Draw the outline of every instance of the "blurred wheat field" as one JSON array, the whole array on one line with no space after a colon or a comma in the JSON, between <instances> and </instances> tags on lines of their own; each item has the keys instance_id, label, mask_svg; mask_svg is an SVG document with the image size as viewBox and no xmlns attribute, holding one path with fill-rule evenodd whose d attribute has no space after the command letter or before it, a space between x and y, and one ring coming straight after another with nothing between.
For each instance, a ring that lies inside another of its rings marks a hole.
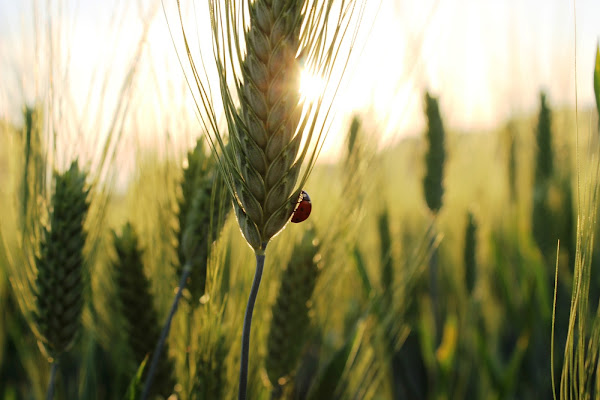
<instances>
[{"instance_id":1,"label":"blurred wheat field","mask_svg":"<svg viewBox=\"0 0 600 400\"><path fill-rule=\"evenodd\" d=\"M514 115L488 130L464 131L448 125L443 93L423 93L425 126L420 134L381 144L377 118L368 112L355 112L334 128L340 157L317 162L304 188L313 202L310 217L300 224L289 224L272 240L254 313L248 383L248 399L480 399L600 398L600 334L597 215L599 182L599 101L594 109L555 105L551 96L542 94L535 110ZM150 145L146 142L135 82L144 58L133 55L127 73L111 75L122 84L121 92L105 92L107 107L90 108L78 118L60 117L69 96L59 90L42 95L38 103L11 105L23 110L17 117L0 119L0 399L138 399L183 270L192 266L149 392L152 399L232 399L237 396L243 316L254 270L253 253L243 236L203 128L169 120ZM595 90L600 97L600 57L596 51ZM101 113L109 113L108 124L94 123ZM90 125L94 140L77 128ZM154 5L139 14L155 18ZM141 32L140 47L149 37ZM181 140L171 130L181 129Z\"/></svg>"}]
</instances>

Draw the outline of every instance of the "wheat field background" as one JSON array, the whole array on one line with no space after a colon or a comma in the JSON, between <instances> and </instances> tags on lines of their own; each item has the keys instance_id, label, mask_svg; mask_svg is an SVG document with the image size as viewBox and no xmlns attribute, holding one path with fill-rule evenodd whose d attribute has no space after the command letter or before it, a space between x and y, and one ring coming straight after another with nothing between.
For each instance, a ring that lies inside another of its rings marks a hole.
<instances>
[{"instance_id":1,"label":"wheat field background","mask_svg":"<svg viewBox=\"0 0 600 400\"><path fill-rule=\"evenodd\" d=\"M540 87L534 109L518 110L491 127L467 130L447 123L455 118L442 91L418 91L422 126L417 133L388 141L374 108L338 112L329 132L336 149L316 163L303 187L310 195L313 211L305 222L288 225L270 241L261 286L254 310L248 372L248 399L552 399L600 399L600 327L597 217L599 181L600 52L589 48L596 61L584 72L594 79L586 91L595 93L595 105L558 104ZM113 70L90 81L90 103L73 105L65 60L70 59L60 40L72 25L52 20L66 3L52 3L35 18L55 36L40 34L39 47L56 58L39 70L40 96L3 107L0 132L0 399L139 399L147 384L150 398L189 399L233 399L238 393L242 326L255 265L254 250L244 239L219 162L214 157L205 128L195 118L188 87L171 82L165 73L182 75L188 69L173 61L166 69L149 67L145 58L154 36L149 20L162 17L160 3L137 9L142 29L125 63L115 50ZM146 381L152 358L183 273L191 268L150 386ZM150 113L144 107L150 101L158 111L172 100L168 114ZM156 98L149 95L142 77L155 79ZM167 5L165 15L175 29L181 28ZM170 45L181 48L182 42L175 37ZM119 28L116 24L111 38L117 41ZM216 152L225 158L228 146ZM4 90L3 101L13 92Z\"/></svg>"}]
</instances>

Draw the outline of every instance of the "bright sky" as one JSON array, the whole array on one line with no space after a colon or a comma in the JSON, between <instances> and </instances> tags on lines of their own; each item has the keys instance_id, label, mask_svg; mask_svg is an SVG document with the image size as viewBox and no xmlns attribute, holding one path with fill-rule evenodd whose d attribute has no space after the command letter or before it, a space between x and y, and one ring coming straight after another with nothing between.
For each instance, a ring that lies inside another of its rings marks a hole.
<instances>
[{"instance_id":1,"label":"bright sky","mask_svg":"<svg viewBox=\"0 0 600 400\"><path fill-rule=\"evenodd\" d=\"M350 114L355 110L370 118L370 125L386 140L421 132L423 128L422 104L423 90L428 88L439 97L446 122L451 128L479 130L493 127L512 114L537 110L539 90L546 89L552 106L573 105L575 97L575 43L577 52L577 77L579 106L585 107L593 105L592 74L596 43L600 37L600 0L576 0L577 37L575 42L573 2L553 0L421 0L368 0L362 32L338 97L337 113L326 148L328 154L335 154ZM198 131L193 105L174 51L160 3L153 0L125 1L68 0L43 2L0 0L0 118L15 118L24 103L52 94L56 125L66 132L84 132L101 137L113 123L120 124L117 109L127 113L123 126L131 143L174 143L173 138L185 137L187 147ZM148 36L140 50L135 77L126 97L132 99L128 107L119 106L119 94L129 87L125 83L143 35L143 22L149 22ZM180 48L181 44L173 0L165 0L168 15ZM198 23L187 27L204 38L208 23L197 9ZM204 60L210 63L210 52Z\"/></svg>"}]
</instances>

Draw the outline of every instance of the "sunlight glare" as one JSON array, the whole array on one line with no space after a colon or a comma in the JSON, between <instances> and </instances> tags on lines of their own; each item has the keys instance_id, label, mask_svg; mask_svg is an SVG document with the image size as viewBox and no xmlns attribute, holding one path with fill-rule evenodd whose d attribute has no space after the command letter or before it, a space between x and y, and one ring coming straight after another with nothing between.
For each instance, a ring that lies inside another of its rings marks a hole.
<instances>
[{"instance_id":1,"label":"sunlight glare","mask_svg":"<svg viewBox=\"0 0 600 400\"><path fill-rule=\"evenodd\" d=\"M306 69L301 71L300 82L300 93L302 98L311 101L319 100L318 99L323 96L323 93L326 88L326 82L321 76L317 75Z\"/></svg>"}]
</instances>

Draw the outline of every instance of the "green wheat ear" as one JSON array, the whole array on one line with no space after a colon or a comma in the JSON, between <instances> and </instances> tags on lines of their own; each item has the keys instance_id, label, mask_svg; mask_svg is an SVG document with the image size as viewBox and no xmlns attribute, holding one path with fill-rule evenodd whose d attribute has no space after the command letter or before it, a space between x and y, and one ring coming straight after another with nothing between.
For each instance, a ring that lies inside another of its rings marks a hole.
<instances>
[{"instance_id":1,"label":"green wheat ear","mask_svg":"<svg viewBox=\"0 0 600 400\"><path fill-rule=\"evenodd\" d=\"M389 217L389 212L387 208L385 208L378 217L378 222L377 220L380 243L381 272L380 279L382 291L387 300L391 301L391 294L393 289L394 275L394 267L392 251L392 241Z\"/></svg>"},{"instance_id":2,"label":"green wheat ear","mask_svg":"<svg viewBox=\"0 0 600 400\"><path fill-rule=\"evenodd\" d=\"M85 186L86 172L80 171L76 160L65 173L54 173L54 188L51 201L50 226L43 228L39 254L36 258L37 274L35 285L36 306L35 317L36 329L47 355L55 359L70 348L81 326L81 317L84 301L84 278L85 264L83 250L86 239L86 233L83 227L89 205L87 201L88 191Z\"/></svg>"},{"instance_id":3,"label":"green wheat ear","mask_svg":"<svg viewBox=\"0 0 600 400\"><path fill-rule=\"evenodd\" d=\"M198 301L205 291L207 268L210 246L217 238L231 209L231 200L214 160L205 155L203 143L199 140L193 152L188 154L188 166L184 170L184 177L181 184L182 196L179 203L179 247L178 252L179 258L178 277L183 273L183 266L188 264L191 270L186 286L191 296L189 300L193 303Z\"/></svg>"},{"instance_id":4,"label":"green wheat ear","mask_svg":"<svg viewBox=\"0 0 600 400\"><path fill-rule=\"evenodd\" d=\"M219 74L219 84L232 152L224 152L224 134L220 130L219 118L216 113L209 82L205 80L194 62L187 37L183 31L188 58L199 94L196 102L202 123L206 127L211 149L216 154L231 194L239 225L246 240L257 254L262 254L271 238L284 228L292 214L301 191L316 161L327 132L324 122L331 111L329 100L324 100L325 93L334 92L337 84L333 76L335 60L351 51L364 9L363 1L356 0L336 2L332 1L300 0L281 1L263 0L225 1L209 0L210 15L216 67ZM303 99L300 93L300 75L303 68L322 76L326 82L322 98L314 101ZM347 33L350 51L340 49ZM357 22L353 29L348 27L352 21Z\"/></svg>"},{"instance_id":5,"label":"green wheat ear","mask_svg":"<svg viewBox=\"0 0 600 400\"><path fill-rule=\"evenodd\" d=\"M477 245L477 223L473 214L469 211L467 225L465 232L464 256L465 278L465 282L467 290L470 296L472 296L475 287L477 276L477 263L476 259Z\"/></svg>"},{"instance_id":6,"label":"green wheat ear","mask_svg":"<svg viewBox=\"0 0 600 400\"><path fill-rule=\"evenodd\" d=\"M255 250L263 249L272 237L281 230L291 217L300 190L295 188L303 156L297 159L303 135L296 133L302 110L299 90L300 60L296 58L301 46L300 29L304 16L302 12L303 1L296 1L273 3L261 0L249 4L250 24L245 40L248 53L241 64L243 82L239 88L240 102L241 107L232 114L236 122L230 125L234 146L238 151L236 160L239 176L233 175L237 198L234 204L240 227L247 241Z\"/></svg>"},{"instance_id":7,"label":"green wheat ear","mask_svg":"<svg viewBox=\"0 0 600 400\"><path fill-rule=\"evenodd\" d=\"M115 270L121 314L124 316L127 341L132 353L136 367L154 350L159 338L160 332L160 326L150 290L150 283L144 272L142 257L142 252L139 247L137 234L131 224L127 223L123 228L120 236L113 232L116 255L113 265ZM171 373L173 367L165 349L161 355L151 392L154 396L158 394L167 397L172 393L174 385Z\"/></svg>"},{"instance_id":8,"label":"green wheat ear","mask_svg":"<svg viewBox=\"0 0 600 400\"><path fill-rule=\"evenodd\" d=\"M445 151L445 133L437 99L426 93L425 98L426 114L428 122L427 138L428 142L428 151L426 155L426 174L423 180L424 190L426 201L429 208L433 213L437 213L442 205L444 189L443 182L444 175Z\"/></svg>"},{"instance_id":9,"label":"green wheat ear","mask_svg":"<svg viewBox=\"0 0 600 400\"><path fill-rule=\"evenodd\" d=\"M183 176L180 185L181 194L178 199L179 210L177 215L179 224L178 237L178 241L179 245L178 250L179 263L177 276L181 276L181 270L185 262L185 256L183 252L182 242L188 215L192 204L195 192L197 187L197 183L206 173L210 159L205 153L203 141L200 138L192 151L188 152L187 159L187 164L183 169Z\"/></svg>"},{"instance_id":10,"label":"green wheat ear","mask_svg":"<svg viewBox=\"0 0 600 400\"><path fill-rule=\"evenodd\" d=\"M534 240L542 252L546 257L554 253L554 249L556 245L555 239L558 235L555 224L556 220L549 199L554 186L553 180L554 162L554 156L552 146L552 113L547 103L545 93L540 93L540 108L536 130L536 141L537 145L535 170L533 190L532 221L532 231Z\"/></svg>"},{"instance_id":11,"label":"green wheat ear","mask_svg":"<svg viewBox=\"0 0 600 400\"><path fill-rule=\"evenodd\" d=\"M307 337L309 333L310 319L309 313L311 306L311 299L320 270L320 262L319 247L314 230L310 229L304 235L301 242L295 246L288 266L282 273L280 286L277 298L272 308L272 319L267 344L266 371L273 388L273 399L281 396L284 387L294 373Z\"/></svg>"},{"instance_id":12,"label":"green wheat ear","mask_svg":"<svg viewBox=\"0 0 600 400\"><path fill-rule=\"evenodd\" d=\"M538 123L536 133L536 139L537 147L535 173L535 185L540 184L550 179L553 174L554 166L552 144L552 136L551 123L552 115L547 103L546 94L542 92L540 95L540 110L538 118Z\"/></svg>"},{"instance_id":13,"label":"green wheat ear","mask_svg":"<svg viewBox=\"0 0 600 400\"><path fill-rule=\"evenodd\" d=\"M196 170L194 180L194 185L186 196L191 196L191 200L185 199L188 204L185 218L180 214L180 242L179 246L180 266L189 265L191 271L186 286L190 293L192 303L196 302L205 294L207 266L211 245L218 237L231 210L231 199L224 181L214 161L208 161L201 164L196 159ZM182 187L185 191L184 186L189 180L185 179ZM185 212L186 209L181 208L180 213ZM193 166L192 161L190 161L190 168Z\"/></svg>"}]
</instances>

